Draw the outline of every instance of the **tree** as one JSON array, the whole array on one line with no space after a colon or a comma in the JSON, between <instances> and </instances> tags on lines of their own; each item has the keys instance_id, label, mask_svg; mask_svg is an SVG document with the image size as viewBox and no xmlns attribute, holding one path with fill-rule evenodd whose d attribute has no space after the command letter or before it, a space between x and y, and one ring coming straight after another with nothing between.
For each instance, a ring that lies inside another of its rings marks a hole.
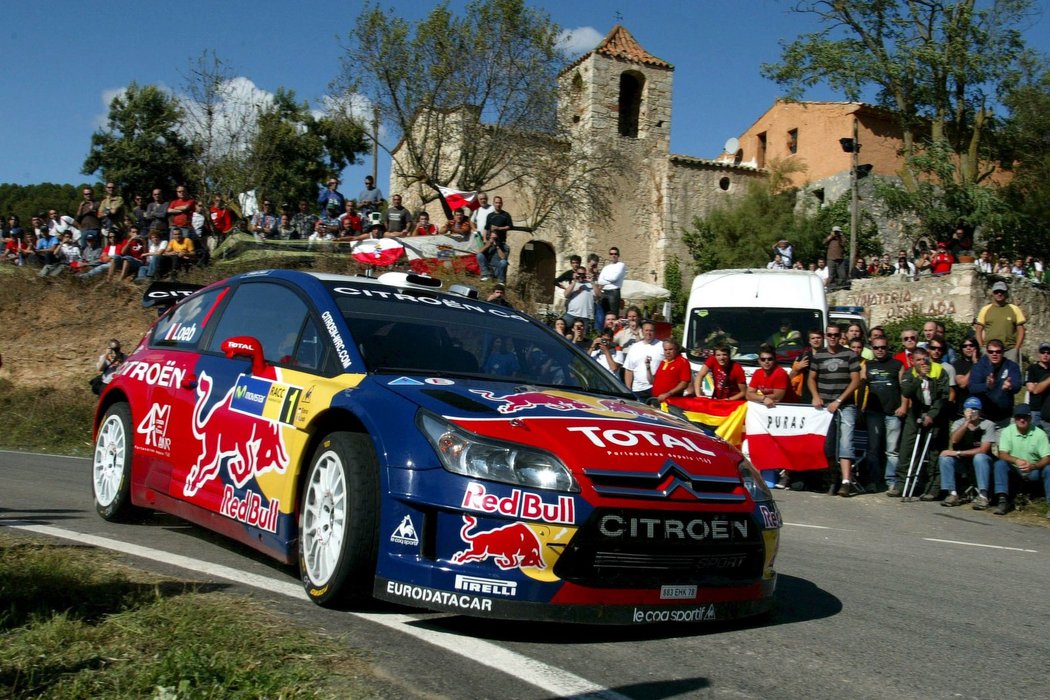
<instances>
[{"instance_id":1,"label":"tree","mask_svg":"<svg viewBox=\"0 0 1050 700\"><path fill-rule=\"evenodd\" d=\"M992 105L998 90L1008 83L1025 51L1018 26L1031 12L1032 0L991 0L978 8L976 0L807 0L796 4L795 11L817 16L824 28L801 37L784 46L780 63L763 66L763 74L790 88L792 96L799 96L804 89L823 82L856 102L866 90L877 89L877 103L895 113L902 132L904 163L901 192L895 203L923 216L932 194L953 189L938 205L951 210L957 220L980 215L973 207L999 208L988 200L989 193L974 191L996 171L990 135L995 122ZM934 186L913 199L923 181Z\"/></svg>"},{"instance_id":2,"label":"tree","mask_svg":"<svg viewBox=\"0 0 1050 700\"><path fill-rule=\"evenodd\" d=\"M398 143L394 160L395 175L414 187L423 203L435 199L434 184L468 190L489 190L514 185L524 192L526 201L515 207L529 224L536 227L555 210L569 211L585 205L596 212L608 211L609 193L604 175L615 171L615 152L586 154L587 158L566 158L564 154L572 145L556 121L558 74L566 59L557 46L559 28L543 12L526 6L523 0L470 0L461 17L453 14L446 3L439 4L422 22L412 23L369 4L354 23L338 84L349 94L361 92L371 100Z\"/></svg>"},{"instance_id":3,"label":"tree","mask_svg":"<svg viewBox=\"0 0 1050 700\"><path fill-rule=\"evenodd\" d=\"M176 100L154 85L139 86L134 81L110 102L107 126L91 135L91 148L83 166L82 173L89 175L101 172L103 180L114 182L120 191L127 193L147 193L153 188L159 186L170 192L174 185L188 180L189 168L195 157L194 150L178 128L183 114Z\"/></svg>"},{"instance_id":4,"label":"tree","mask_svg":"<svg viewBox=\"0 0 1050 700\"><path fill-rule=\"evenodd\" d=\"M273 104L263 109L259 117L256 131L250 142L250 153L246 163L248 176L264 196L273 198L278 202L292 204L302 197L312 202L316 198L318 184L333 174L341 172L365 147L363 132L359 124L340 115L317 117L311 112L307 103L296 103L294 92L279 87L274 96Z\"/></svg>"},{"instance_id":5,"label":"tree","mask_svg":"<svg viewBox=\"0 0 1050 700\"><path fill-rule=\"evenodd\" d=\"M1014 176L1004 189L1003 195L1011 216L1004 228L1004 251L1034 251L1046 248L1045 232L1050 229L1050 71L1043 60L1026 65L1017 84L1005 95L1004 102L1011 112L1003 130L1008 161L1017 161Z\"/></svg>"}]
</instances>

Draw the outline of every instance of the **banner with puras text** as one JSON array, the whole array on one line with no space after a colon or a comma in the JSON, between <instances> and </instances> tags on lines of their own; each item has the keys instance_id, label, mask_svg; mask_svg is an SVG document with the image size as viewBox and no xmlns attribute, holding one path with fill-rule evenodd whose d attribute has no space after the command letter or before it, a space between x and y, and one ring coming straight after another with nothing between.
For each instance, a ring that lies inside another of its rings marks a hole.
<instances>
[{"instance_id":1,"label":"banner with puras text","mask_svg":"<svg viewBox=\"0 0 1050 700\"><path fill-rule=\"evenodd\" d=\"M759 470L784 469L799 471L825 469L827 465L824 449L833 414L829 411L802 404L780 404L772 408L756 402L748 402L744 429L746 444L745 449L753 465Z\"/></svg>"}]
</instances>

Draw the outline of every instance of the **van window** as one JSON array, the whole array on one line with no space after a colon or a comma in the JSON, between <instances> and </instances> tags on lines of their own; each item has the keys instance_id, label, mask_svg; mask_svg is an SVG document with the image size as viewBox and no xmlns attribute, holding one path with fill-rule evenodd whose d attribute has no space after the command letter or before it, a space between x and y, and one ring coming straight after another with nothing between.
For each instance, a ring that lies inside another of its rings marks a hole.
<instances>
[{"instance_id":1,"label":"van window","mask_svg":"<svg viewBox=\"0 0 1050 700\"><path fill-rule=\"evenodd\" d=\"M689 358L695 361L701 361L713 353L715 347L721 344L729 346L732 358L745 363L756 364L760 345L766 342L775 347L779 362L788 361L799 355L807 345L806 339L809 329L824 329L821 310L714 307L710 308L693 308L687 322L686 347Z\"/></svg>"}]
</instances>

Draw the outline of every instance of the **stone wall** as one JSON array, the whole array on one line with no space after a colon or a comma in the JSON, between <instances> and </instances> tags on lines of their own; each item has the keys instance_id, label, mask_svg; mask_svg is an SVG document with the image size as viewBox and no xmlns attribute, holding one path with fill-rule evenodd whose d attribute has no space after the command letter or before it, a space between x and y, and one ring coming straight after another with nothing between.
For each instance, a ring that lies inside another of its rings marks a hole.
<instances>
[{"instance_id":1,"label":"stone wall","mask_svg":"<svg viewBox=\"0 0 1050 700\"><path fill-rule=\"evenodd\" d=\"M850 289L833 292L828 295L828 305L863 306L870 326L880 325L916 314L927 317L948 317L960 323L970 323L975 319L980 308L991 301L991 285L1002 278L978 273L973 264L956 264L950 274L939 277L922 276L917 279L902 276L880 277L853 281ZM1035 287L1023 280L1006 280L1010 286L1009 301L1019 306L1027 317L1024 353L1034 359L1039 343L1050 341L1050 291Z\"/></svg>"}]
</instances>

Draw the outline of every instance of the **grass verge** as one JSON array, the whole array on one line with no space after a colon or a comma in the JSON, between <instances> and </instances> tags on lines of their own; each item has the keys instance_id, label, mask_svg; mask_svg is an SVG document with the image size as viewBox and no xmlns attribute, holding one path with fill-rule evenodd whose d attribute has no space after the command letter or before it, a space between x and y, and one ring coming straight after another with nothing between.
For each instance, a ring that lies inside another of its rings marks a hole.
<instances>
[{"instance_id":1,"label":"grass verge","mask_svg":"<svg viewBox=\"0 0 1050 700\"><path fill-rule=\"evenodd\" d=\"M89 456L92 450L91 431L93 413L97 400L85 382L83 386L67 384L61 387L30 387L18 386L6 379L0 379L0 416L5 416L4 427L0 434L1 448L80 456Z\"/></svg>"},{"instance_id":2,"label":"grass verge","mask_svg":"<svg viewBox=\"0 0 1050 700\"><path fill-rule=\"evenodd\" d=\"M350 651L344 642L306 632L251 599L187 582L161 578L123 566L115 555L88 547L58 545L16 533L0 531L0 697L7 698L279 698L371 698L395 696L382 690L383 682L375 677L363 653Z\"/></svg>"}]
</instances>

